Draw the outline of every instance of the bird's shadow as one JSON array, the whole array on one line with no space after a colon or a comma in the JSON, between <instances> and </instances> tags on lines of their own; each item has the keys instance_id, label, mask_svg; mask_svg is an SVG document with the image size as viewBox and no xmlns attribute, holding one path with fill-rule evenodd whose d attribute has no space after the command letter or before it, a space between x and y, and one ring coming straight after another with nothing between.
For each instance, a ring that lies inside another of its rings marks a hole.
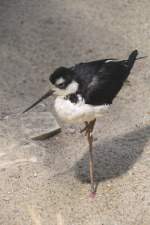
<instances>
[{"instance_id":1,"label":"bird's shadow","mask_svg":"<svg viewBox=\"0 0 150 225\"><path fill-rule=\"evenodd\" d=\"M97 144L94 148L94 164L95 176L95 180L98 186L98 183L108 179L114 178L123 174L131 168L138 159L142 153L145 145L149 138L150 134L150 126L146 126L148 127L141 128L126 134L122 136L111 138L113 139L103 141L102 143ZM81 182L86 183L90 181L89 174L89 154L88 152L83 155L83 157L74 165L75 177L81 181Z\"/></svg>"}]
</instances>

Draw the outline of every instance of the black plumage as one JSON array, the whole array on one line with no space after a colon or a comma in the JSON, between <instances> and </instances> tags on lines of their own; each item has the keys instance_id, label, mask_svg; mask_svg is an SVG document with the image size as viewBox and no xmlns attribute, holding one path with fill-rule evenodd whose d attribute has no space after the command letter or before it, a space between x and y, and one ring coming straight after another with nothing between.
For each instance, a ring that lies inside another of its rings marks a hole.
<instances>
[{"instance_id":1,"label":"black plumage","mask_svg":"<svg viewBox=\"0 0 150 225\"><path fill-rule=\"evenodd\" d=\"M74 74L74 78L73 79L77 81L79 84L78 92L77 93L81 95L84 99L86 104L96 105L111 104L114 98L120 90L124 82L127 78L128 77L136 59L138 53L137 49L130 54L128 60L116 61L118 60L111 60L107 59L78 64L71 68ZM73 96L69 96L72 98L73 100Z\"/></svg>"}]
</instances>

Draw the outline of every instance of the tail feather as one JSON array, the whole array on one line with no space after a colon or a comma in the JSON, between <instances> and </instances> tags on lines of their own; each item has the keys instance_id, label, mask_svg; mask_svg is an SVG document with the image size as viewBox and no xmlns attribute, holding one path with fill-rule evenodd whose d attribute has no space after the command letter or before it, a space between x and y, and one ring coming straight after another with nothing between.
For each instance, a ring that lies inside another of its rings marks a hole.
<instances>
[{"instance_id":1,"label":"tail feather","mask_svg":"<svg viewBox=\"0 0 150 225\"><path fill-rule=\"evenodd\" d=\"M135 61L138 54L138 51L136 50L134 50L129 56L128 60L127 60L129 72L131 70L133 66Z\"/></svg>"}]
</instances>

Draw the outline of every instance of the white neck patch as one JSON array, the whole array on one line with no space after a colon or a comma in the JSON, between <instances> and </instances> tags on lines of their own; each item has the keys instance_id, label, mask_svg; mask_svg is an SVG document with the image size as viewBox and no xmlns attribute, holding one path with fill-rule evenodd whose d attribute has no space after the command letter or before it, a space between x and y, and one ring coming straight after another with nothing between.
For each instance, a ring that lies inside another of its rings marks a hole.
<instances>
[{"instance_id":1,"label":"white neck patch","mask_svg":"<svg viewBox=\"0 0 150 225\"><path fill-rule=\"evenodd\" d=\"M76 81L72 81L67 87L65 91L68 93L66 94L72 94L77 92L79 85Z\"/></svg>"},{"instance_id":2,"label":"white neck patch","mask_svg":"<svg viewBox=\"0 0 150 225\"><path fill-rule=\"evenodd\" d=\"M56 81L56 85L60 85L61 84L65 82L63 81L65 81L63 77L61 77L57 80Z\"/></svg>"},{"instance_id":3,"label":"white neck patch","mask_svg":"<svg viewBox=\"0 0 150 225\"><path fill-rule=\"evenodd\" d=\"M76 81L72 81L69 85L68 83L68 86L64 89L57 88L56 86L52 85L51 84L52 90L54 90L56 95L58 96L62 96L62 97L66 96L70 94L76 93L78 89L79 85Z\"/></svg>"}]
</instances>

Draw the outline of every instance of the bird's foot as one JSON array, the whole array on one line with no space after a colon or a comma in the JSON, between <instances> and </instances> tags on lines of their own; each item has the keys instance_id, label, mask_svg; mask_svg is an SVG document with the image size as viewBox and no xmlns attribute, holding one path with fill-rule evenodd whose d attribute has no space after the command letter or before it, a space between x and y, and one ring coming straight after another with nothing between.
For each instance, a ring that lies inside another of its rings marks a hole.
<instances>
[{"instance_id":1,"label":"bird's foot","mask_svg":"<svg viewBox=\"0 0 150 225\"><path fill-rule=\"evenodd\" d=\"M92 120L92 121L88 123L89 122L85 122L85 127L84 128L80 130L80 134L81 133L85 132L85 136L87 136L88 132L92 133L93 131L94 126L96 121L96 119Z\"/></svg>"},{"instance_id":2,"label":"bird's foot","mask_svg":"<svg viewBox=\"0 0 150 225\"><path fill-rule=\"evenodd\" d=\"M89 128L89 124L87 125L82 129L80 129L80 133L84 133L83 132L87 133L87 129Z\"/></svg>"},{"instance_id":3,"label":"bird's foot","mask_svg":"<svg viewBox=\"0 0 150 225\"><path fill-rule=\"evenodd\" d=\"M92 192L92 190L89 195L89 196L91 199L95 199L96 195L96 192Z\"/></svg>"}]
</instances>

